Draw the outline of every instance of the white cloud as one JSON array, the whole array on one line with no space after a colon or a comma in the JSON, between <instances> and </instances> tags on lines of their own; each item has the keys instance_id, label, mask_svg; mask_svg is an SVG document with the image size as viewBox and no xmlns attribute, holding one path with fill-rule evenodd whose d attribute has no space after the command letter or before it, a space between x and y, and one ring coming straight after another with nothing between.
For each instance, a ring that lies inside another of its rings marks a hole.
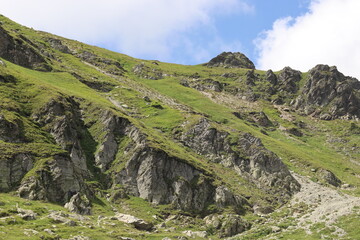
<instances>
[{"instance_id":1,"label":"white cloud","mask_svg":"<svg viewBox=\"0 0 360 240\"><path fill-rule=\"evenodd\" d=\"M173 53L172 47L174 42L180 42L173 38L180 34L184 35L191 30L209 31L216 35L212 28L214 19L219 14L243 13L252 12L254 8L241 0L101 0L59 0L55 1L43 0L16 0L6 1L0 0L2 14L25 25L92 44L101 45L135 56L147 56L164 60L169 59Z\"/></svg>"},{"instance_id":2,"label":"white cloud","mask_svg":"<svg viewBox=\"0 0 360 240\"><path fill-rule=\"evenodd\" d=\"M346 75L354 76L360 79L360 30L359 26L360 20L360 0L312 0L308 11L305 15L295 18L289 17L277 20L273 25L272 29L263 33L255 42L259 55L256 66L260 69L270 69L279 70L285 66L289 66L304 71L306 71L318 64L324 64L335 65Z\"/></svg>"}]
</instances>

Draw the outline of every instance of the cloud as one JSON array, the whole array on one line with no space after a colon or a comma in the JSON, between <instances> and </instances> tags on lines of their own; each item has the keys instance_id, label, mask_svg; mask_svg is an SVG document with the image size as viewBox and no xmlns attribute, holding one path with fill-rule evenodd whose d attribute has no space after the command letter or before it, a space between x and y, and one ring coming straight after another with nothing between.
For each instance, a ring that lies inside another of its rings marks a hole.
<instances>
[{"instance_id":1,"label":"cloud","mask_svg":"<svg viewBox=\"0 0 360 240\"><path fill-rule=\"evenodd\" d=\"M360 29L358 25L360 21L360 1L356 0L312 0L307 13L296 18L288 17L280 19L274 22L272 29L264 32L260 36L255 42L258 52L257 67L260 69L270 69L279 70L285 66L289 66L304 71L306 71L320 63L339 66L337 68L346 75L354 76L360 79Z\"/></svg>"},{"instance_id":2,"label":"cloud","mask_svg":"<svg viewBox=\"0 0 360 240\"><path fill-rule=\"evenodd\" d=\"M216 16L224 14L247 13L254 11L254 7L240 0L101 0L60 0L56 1L36 0L14 0L1 3L3 14L25 25L96 45L100 45L135 56L158 58L165 60L170 59L174 52L174 47L178 47L188 41L185 36L192 31L200 31L211 35L209 40L218 37L213 27ZM182 42L174 38L181 35Z\"/></svg>"}]
</instances>

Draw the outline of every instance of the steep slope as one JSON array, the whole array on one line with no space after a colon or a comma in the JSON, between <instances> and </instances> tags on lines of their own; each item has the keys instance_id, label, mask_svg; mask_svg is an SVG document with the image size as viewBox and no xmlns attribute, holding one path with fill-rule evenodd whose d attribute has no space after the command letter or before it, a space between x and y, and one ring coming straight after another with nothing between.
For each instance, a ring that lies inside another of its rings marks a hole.
<instances>
[{"instance_id":1,"label":"steep slope","mask_svg":"<svg viewBox=\"0 0 360 240\"><path fill-rule=\"evenodd\" d=\"M97 215L105 214L104 222L112 218L122 221L133 221L134 228L152 230L152 224L162 223L152 235L161 237L186 235L203 236L204 232L189 231L189 225L221 238L234 235L250 228L252 214L268 214L289 201L292 196L300 190L300 185L287 168L309 175L315 180L338 187L349 186L346 191L359 195L360 175L357 122L359 115L358 103L359 91L357 80L347 77L330 67L319 65L308 73L302 73L288 67L278 73L254 70L253 64L242 54L223 53L205 65L185 66L137 59L23 27L1 16L0 35L0 96L1 100L0 119L0 192L7 192L6 198L15 193L22 198L58 203L75 213L91 215L86 224L92 224ZM101 224L99 216L98 229L92 232L93 236L112 225ZM211 224L204 228L202 221L219 222L214 228ZM145 223L123 214L132 214L151 223ZM108 237L126 236L120 232L104 234ZM162 229L166 225L180 225L174 230ZM58 231L61 238L70 238L69 233ZM331 94L317 94L322 89L330 89ZM4 216L7 220L12 214L10 210ZM131 236L142 236L136 230Z\"/></svg>"}]
</instances>

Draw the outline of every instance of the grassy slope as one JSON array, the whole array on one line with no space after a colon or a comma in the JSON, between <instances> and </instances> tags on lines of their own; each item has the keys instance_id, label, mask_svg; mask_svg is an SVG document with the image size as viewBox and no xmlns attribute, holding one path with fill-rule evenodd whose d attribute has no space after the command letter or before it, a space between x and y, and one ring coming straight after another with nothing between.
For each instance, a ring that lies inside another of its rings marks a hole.
<instances>
[{"instance_id":1,"label":"grassy slope","mask_svg":"<svg viewBox=\"0 0 360 240\"><path fill-rule=\"evenodd\" d=\"M310 127L303 130L305 134L301 137L290 136L279 130L269 131L267 136L261 133L261 129L235 117L232 113L235 110L216 103L196 90L182 86L179 82L182 77L188 77L196 73L204 78L218 76L225 72L233 72L243 76L248 70L243 69L235 69L207 68L199 65L195 66L186 66L174 64L160 63L154 67L150 61L142 61L120 54L95 47L85 45L74 41L62 39L73 49L91 51L104 58L110 58L120 62L127 71L122 78L131 80L140 87L144 87L157 94L165 95L194 110L197 114L192 114L173 108L159 100L155 100L164 107L160 109L151 106L157 102L148 104L141 98L145 95L136 91L120 79L101 73L93 67L83 63L75 56L53 51L62 62L52 61L55 70L60 72L44 73L23 68L7 62L7 68L0 67L2 72L13 75L20 80L20 87L10 94L10 89L2 86L1 91L1 106L20 108L25 112L39 108L50 99L60 95L76 96L99 107L113 109L123 115L108 99L109 96L129 106L136 113L132 121L144 130L153 140L154 144L166 149L169 153L186 159L193 164L208 171L222 173L219 181L224 181L233 186L235 182L242 180L219 165L210 165L200 157L193 153L189 153L178 144L171 141L172 131L184 121L199 118L199 114L204 114L214 121L222 123L222 127L229 130L234 129L244 132L249 132L262 139L266 147L278 154L291 169L302 174L309 175L316 179L315 173L311 172L311 168L322 168L330 170L344 182L356 186L355 190L348 190L351 194L360 195L360 179L356 176L360 175L360 166L348 160L351 159L359 163L359 154L355 153L350 156L342 151L341 144L330 144L327 140L329 131L335 137L347 140L346 144L358 144L360 136L350 132L350 123L342 120L330 121L317 121L294 114L299 121L303 121ZM24 119L28 124L27 131L37 143L27 144L37 151L44 149L50 152L59 151L46 133L37 129L32 123ZM172 76L157 80L142 79L132 74L132 67L142 62L167 73ZM96 77L97 81L107 82L119 86L108 93L97 92L82 83L70 74L72 72L80 73L85 78ZM51 36L45 33L37 32L17 25L6 19L2 19L6 24L6 29L17 29L34 41L49 46L43 39ZM280 114L267 103L262 103L261 107L271 120L290 127L294 124L280 118ZM10 198L14 201L24 201L3 193L2 199ZM3 153L10 149L7 144L2 142ZM252 191L243 186L238 186L240 192ZM223 79L230 84L237 84ZM58 209L52 204L50 208ZM256 71L263 76L264 72ZM14 100L14 94L19 98ZM134 206L132 209L142 209ZM100 204L98 209L103 209ZM27 100L27 104L22 104Z\"/></svg>"}]
</instances>

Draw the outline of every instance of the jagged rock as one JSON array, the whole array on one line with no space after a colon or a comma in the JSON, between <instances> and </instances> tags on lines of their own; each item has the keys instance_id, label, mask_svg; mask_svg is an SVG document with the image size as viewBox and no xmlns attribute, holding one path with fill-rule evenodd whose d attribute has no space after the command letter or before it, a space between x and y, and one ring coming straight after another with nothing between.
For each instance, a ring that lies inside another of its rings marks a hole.
<instances>
[{"instance_id":1,"label":"jagged rock","mask_svg":"<svg viewBox=\"0 0 360 240\"><path fill-rule=\"evenodd\" d=\"M19 142L23 141L24 137L23 138L22 125L23 125L20 119L19 118L15 118L15 120L13 116L10 117L13 119L9 120L5 115L0 115L0 140L7 142Z\"/></svg>"},{"instance_id":2,"label":"jagged rock","mask_svg":"<svg viewBox=\"0 0 360 240\"><path fill-rule=\"evenodd\" d=\"M360 82L356 79L350 77L346 77L338 71L336 67L330 67L327 65L318 65L310 70L308 78L301 93L293 104L296 109L307 115L311 114L325 120L329 120L337 118L351 118L360 116Z\"/></svg>"},{"instance_id":3,"label":"jagged rock","mask_svg":"<svg viewBox=\"0 0 360 240\"><path fill-rule=\"evenodd\" d=\"M34 46L29 40L22 36L18 38L15 38L8 33L5 29L0 26L0 57L1 57L11 62L19 65L25 67L43 71L50 71L51 67L47 63L44 57L42 56L36 51Z\"/></svg>"},{"instance_id":4,"label":"jagged rock","mask_svg":"<svg viewBox=\"0 0 360 240\"><path fill-rule=\"evenodd\" d=\"M301 72L296 70L294 70L289 67L286 67L279 73L278 78L278 83L279 89L280 91L284 91L290 93L295 93L298 91L298 87L297 84L301 79Z\"/></svg>"},{"instance_id":5,"label":"jagged rock","mask_svg":"<svg viewBox=\"0 0 360 240\"><path fill-rule=\"evenodd\" d=\"M151 68L143 63L137 65L133 68L133 72L138 76L142 78L156 80L162 79L164 74L163 73L163 72L156 68Z\"/></svg>"},{"instance_id":6,"label":"jagged rock","mask_svg":"<svg viewBox=\"0 0 360 240\"><path fill-rule=\"evenodd\" d=\"M66 206L63 206L69 210L69 211L83 215L90 215L91 213L91 203L84 194L82 197L80 193L78 193L71 197L71 198L69 202L64 205Z\"/></svg>"},{"instance_id":7,"label":"jagged rock","mask_svg":"<svg viewBox=\"0 0 360 240\"><path fill-rule=\"evenodd\" d=\"M109 74L120 76L122 76L126 71L119 62L111 59L100 57L93 53L88 51L84 51L76 55L84 61L96 67L101 68L101 70Z\"/></svg>"},{"instance_id":8,"label":"jagged rock","mask_svg":"<svg viewBox=\"0 0 360 240\"><path fill-rule=\"evenodd\" d=\"M242 176L255 181L259 187L265 187L278 186L278 190L282 192L286 195L290 195L299 190L300 186L298 182L294 179L286 167L276 155L263 147L261 140L249 134L243 134L239 133L239 138L234 142L229 138L230 134L224 131L220 131L213 127L207 119L203 118L186 132L181 136L181 140L184 145L194 150L198 153L205 156L211 160L227 167L232 168Z\"/></svg>"},{"instance_id":9,"label":"jagged rock","mask_svg":"<svg viewBox=\"0 0 360 240\"><path fill-rule=\"evenodd\" d=\"M254 74L254 70L250 70L252 71L248 71L246 74L246 79L245 81L246 85L251 86L255 86L255 82L257 79L256 75Z\"/></svg>"},{"instance_id":10,"label":"jagged rock","mask_svg":"<svg viewBox=\"0 0 360 240\"><path fill-rule=\"evenodd\" d=\"M218 81L213 80L213 79L208 78L206 79L192 79L194 80L186 79L182 79L180 80L180 84L186 87L190 87L198 90L201 91L211 90L217 92L221 92L223 89L223 84Z\"/></svg>"},{"instance_id":11,"label":"jagged rock","mask_svg":"<svg viewBox=\"0 0 360 240\"><path fill-rule=\"evenodd\" d=\"M52 38L48 40L52 48L53 48L59 51L64 53L71 54L71 50L65 45L64 45L60 39L56 39Z\"/></svg>"},{"instance_id":12,"label":"jagged rock","mask_svg":"<svg viewBox=\"0 0 360 240\"><path fill-rule=\"evenodd\" d=\"M69 158L63 156L55 155L51 160L51 158L46 161L44 161L42 167L37 170L35 174L26 178L22 180L21 184L18 190L19 196L25 198L32 200L42 200L63 203L67 202L73 193L79 192L82 184L82 181L76 173L73 164Z\"/></svg>"},{"instance_id":13,"label":"jagged rock","mask_svg":"<svg viewBox=\"0 0 360 240\"><path fill-rule=\"evenodd\" d=\"M220 186L216 188L215 197L215 202L218 207L223 208L230 206L234 207L235 210L239 212L243 211L244 207L243 206L249 205L247 201L242 197L235 195L227 188L224 186Z\"/></svg>"},{"instance_id":14,"label":"jagged rock","mask_svg":"<svg viewBox=\"0 0 360 240\"><path fill-rule=\"evenodd\" d=\"M202 172L190 165L175 157L171 157L165 152L161 150L148 147L139 147L132 155L126 164L124 170L117 174L115 183L123 185L131 195L138 196L155 204L171 204L177 208L189 211L202 211L205 207L207 203L213 202L214 192L214 187L207 179L203 177Z\"/></svg>"},{"instance_id":15,"label":"jagged rock","mask_svg":"<svg viewBox=\"0 0 360 240\"><path fill-rule=\"evenodd\" d=\"M1 160L0 163L0 191L8 191L17 184L18 184L27 172L30 171L33 166L33 158L29 154L21 153L20 153L6 160Z\"/></svg>"},{"instance_id":16,"label":"jagged rock","mask_svg":"<svg viewBox=\"0 0 360 240\"><path fill-rule=\"evenodd\" d=\"M149 223L141 219L135 217L131 215L123 214L120 213L115 216L119 221L124 222L130 224L132 224L136 229L149 231L154 227L152 223Z\"/></svg>"},{"instance_id":17,"label":"jagged rock","mask_svg":"<svg viewBox=\"0 0 360 240\"><path fill-rule=\"evenodd\" d=\"M234 68L242 68L255 69L255 65L243 54L239 52L231 53L233 52L224 52L212 59L207 63L205 65L209 67L215 67Z\"/></svg>"},{"instance_id":18,"label":"jagged rock","mask_svg":"<svg viewBox=\"0 0 360 240\"><path fill-rule=\"evenodd\" d=\"M199 91L210 90L217 92L221 92L223 88L222 84L220 82L207 78L209 79L199 80L194 83L196 84L192 84L195 86L191 86Z\"/></svg>"},{"instance_id":19,"label":"jagged rock","mask_svg":"<svg viewBox=\"0 0 360 240\"><path fill-rule=\"evenodd\" d=\"M341 186L342 182L330 171L325 169L321 169L317 172L319 177L329 184L333 185L333 186L337 187Z\"/></svg>"},{"instance_id":20,"label":"jagged rock","mask_svg":"<svg viewBox=\"0 0 360 240\"><path fill-rule=\"evenodd\" d=\"M250 229L251 225L251 224L242 219L239 215L234 214L230 214L220 215L213 214L208 216L204 218L205 224L214 228L217 232L219 237L221 238L230 237Z\"/></svg>"},{"instance_id":21,"label":"jagged rock","mask_svg":"<svg viewBox=\"0 0 360 240\"><path fill-rule=\"evenodd\" d=\"M268 70L266 73L265 79L273 85L277 85L278 81L277 77L273 72L272 70Z\"/></svg>"},{"instance_id":22,"label":"jagged rock","mask_svg":"<svg viewBox=\"0 0 360 240\"><path fill-rule=\"evenodd\" d=\"M87 164L86 156L81 145L80 139L82 139L80 129L85 129L84 123L81 119L81 111L78 103L71 98L65 98L61 97L57 99L53 99L40 109L40 111L32 115L33 119L48 130L60 146L69 153L76 172L80 175L85 176L89 175Z\"/></svg>"},{"instance_id":23,"label":"jagged rock","mask_svg":"<svg viewBox=\"0 0 360 240\"><path fill-rule=\"evenodd\" d=\"M257 124L264 127L268 127L273 125L273 123L272 123L264 112L251 112L250 111L249 116L253 122L254 121Z\"/></svg>"},{"instance_id":24,"label":"jagged rock","mask_svg":"<svg viewBox=\"0 0 360 240\"><path fill-rule=\"evenodd\" d=\"M110 163L115 160L115 156L117 152L118 148L118 144L116 140L126 135L139 145L143 145L144 139L144 135L140 134L139 130L130 123L128 119L122 118L115 115L109 111L104 111L100 117L100 122L102 122L104 129L105 135L95 155L95 161L98 166L104 171L108 168Z\"/></svg>"}]
</instances>

